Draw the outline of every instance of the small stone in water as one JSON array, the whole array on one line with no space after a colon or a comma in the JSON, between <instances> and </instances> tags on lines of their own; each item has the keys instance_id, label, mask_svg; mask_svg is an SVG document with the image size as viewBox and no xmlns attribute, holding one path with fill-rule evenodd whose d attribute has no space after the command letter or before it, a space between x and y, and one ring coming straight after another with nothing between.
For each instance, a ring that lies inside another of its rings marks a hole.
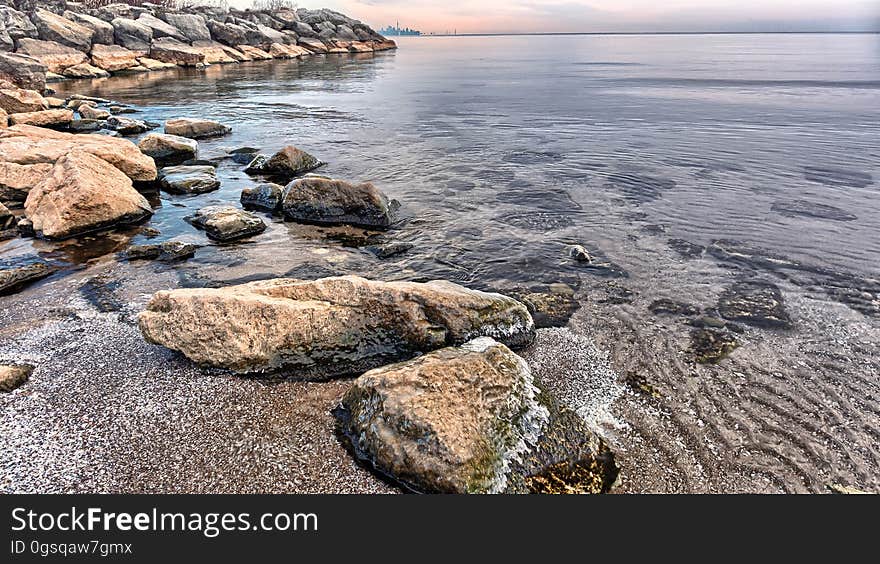
<instances>
[{"instance_id":1,"label":"small stone in water","mask_svg":"<svg viewBox=\"0 0 880 564\"><path fill-rule=\"evenodd\" d=\"M574 259L580 262L592 262L593 259L588 250L584 247L580 245L573 245L569 247L569 256Z\"/></svg>"}]
</instances>

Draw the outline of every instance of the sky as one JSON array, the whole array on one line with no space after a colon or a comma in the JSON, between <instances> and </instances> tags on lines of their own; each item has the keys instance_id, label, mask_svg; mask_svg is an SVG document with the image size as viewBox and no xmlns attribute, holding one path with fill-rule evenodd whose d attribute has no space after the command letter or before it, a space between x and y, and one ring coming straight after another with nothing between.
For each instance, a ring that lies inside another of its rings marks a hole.
<instances>
[{"instance_id":1,"label":"sky","mask_svg":"<svg viewBox=\"0 0 880 564\"><path fill-rule=\"evenodd\" d=\"M401 26L437 33L451 32L466 33L646 31L855 31L880 29L880 0L560 0L482 0L478 2L452 0L299 0L299 6L309 8L324 7L334 9L378 28L400 21ZM250 0L231 0L230 4L240 6L249 4Z\"/></svg>"}]
</instances>

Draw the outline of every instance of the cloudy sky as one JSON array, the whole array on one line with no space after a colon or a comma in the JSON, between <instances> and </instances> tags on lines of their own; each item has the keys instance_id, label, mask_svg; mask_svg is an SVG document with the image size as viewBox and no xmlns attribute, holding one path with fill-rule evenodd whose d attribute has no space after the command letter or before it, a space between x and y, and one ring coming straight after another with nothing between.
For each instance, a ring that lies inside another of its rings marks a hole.
<instances>
[{"instance_id":1,"label":"cloudy sky","mask_svg":"<svg viewBox=\"0 0 880 564\"><path fill-rule=\"evenodd\" d=\"M880 21L880 0L534 0L489 0L471 1L449 0L299 0L299 6L310 8L326 7L338 10L379 28L399 20L402 26L409 26L427 32L441 32L456 30L460 33L618 31L694 31L851 30L878 29ZM250 4L249 0L231 0L232 5Z\"/></svg>"}]
</instances>

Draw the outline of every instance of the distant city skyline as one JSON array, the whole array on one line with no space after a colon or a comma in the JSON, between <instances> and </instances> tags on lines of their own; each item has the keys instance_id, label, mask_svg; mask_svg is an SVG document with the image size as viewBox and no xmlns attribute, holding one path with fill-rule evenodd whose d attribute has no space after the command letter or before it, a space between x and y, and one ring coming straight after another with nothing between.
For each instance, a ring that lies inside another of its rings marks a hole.
<instances>
[{"instance_id":1,"label":"distant city skyline","mask_svg":"<svg viewBox=\"0 0 880 564\"><path fill-rule=\"evenodd\" d=\"M334 9L361 20L375 27L394 25L399 21L401 26L419 30L426 34L451 32L470 33L612 32L730 31L880 31L880 3L876 0L702 0L667 0L661 4L653 0L486 0L479 3L451 0L310 0L298 3L301 7ZM248 5L250 0L231 0L232 5Z\"/></svg>"}]
</instances>

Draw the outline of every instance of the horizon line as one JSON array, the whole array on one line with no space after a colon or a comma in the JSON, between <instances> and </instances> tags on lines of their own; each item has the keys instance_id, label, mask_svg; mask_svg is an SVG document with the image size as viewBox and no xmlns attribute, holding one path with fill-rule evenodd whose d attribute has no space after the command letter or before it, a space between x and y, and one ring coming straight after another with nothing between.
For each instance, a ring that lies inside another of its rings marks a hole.
<instances>
[{"instance_id":1,"label":"horizon line","mask_svg":"<svg viewBox=\"0 0 880 564\"><path fill-rule=\"evenodd\" d=\"M495 32L473 33L422 33L418 35L390 35L386 37L487 37L510 36L568 36L591 35L744 35L753 34L757 35L776 34L863 34L880 34L880 30L833 30L829 31L794 30L790 31L630 31L568 32Z\"/></svg>"}]
</instances>

